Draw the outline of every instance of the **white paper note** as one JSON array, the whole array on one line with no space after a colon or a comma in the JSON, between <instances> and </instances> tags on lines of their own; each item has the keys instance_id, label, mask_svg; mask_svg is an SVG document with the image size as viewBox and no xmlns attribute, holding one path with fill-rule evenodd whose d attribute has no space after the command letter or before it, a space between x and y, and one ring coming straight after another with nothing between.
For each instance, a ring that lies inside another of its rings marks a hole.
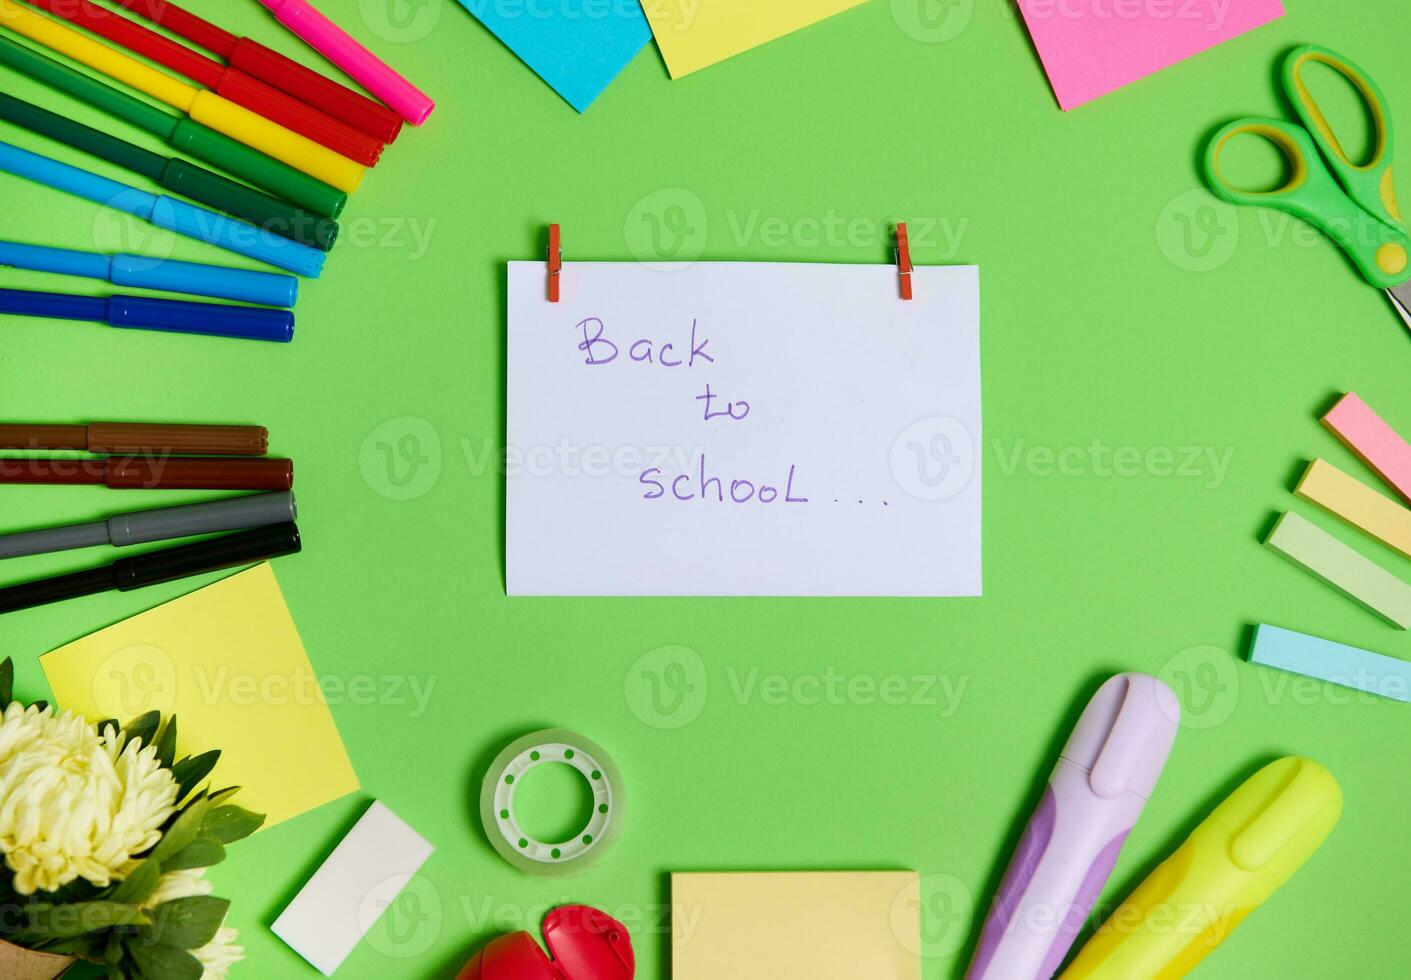
<instances>
[{"instance_id":1,"label":"white paper note","mask_svg":"<svg viewBox=\"0 0 1411 980\"><path fill-rule=\"evenodd\" d=\"M668 272L633 263L570 263L563 268L561 303L547 303L545 263L509 265L506 575L510 595L979 595L981 591L981 428L978 268L928 267L915 270L915 300L900 301L895 266L704 263Z\"/></svg>"},{"instance_id":2,"label":"white paper note","mask_svg":"<svg viewBox=\"0 0 1411 980\"><path fill-rule=\"evenodd\" d=\"M433 852L435 848L381 802L374 802L271 926L271 930L325 976L332 975Z\"/></svg>"}]
</instances>

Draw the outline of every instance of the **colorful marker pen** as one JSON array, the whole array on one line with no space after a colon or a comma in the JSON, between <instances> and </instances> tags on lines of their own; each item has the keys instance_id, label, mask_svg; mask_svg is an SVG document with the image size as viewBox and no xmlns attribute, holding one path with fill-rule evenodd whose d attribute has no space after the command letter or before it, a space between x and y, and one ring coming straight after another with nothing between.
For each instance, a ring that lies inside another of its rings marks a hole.
<instances>
[{"instance_id":1,"label":"colorful marker pen","mask_svg":"<svg viewBox=\"0 0 1411 980\"><path fill-rule=\"evenodd\" d=\"M259 0L287 28L346 72L372 93L414 125L422 125L436 107L433 101L305 0Z\"/></svg>"},{"instance_id":2,"label":"colorful marker pen","mask_svg":"<svg viewBox=\"0 0 1411 980\"><path fill-rule=\"evenodd\" d=\"M292 276L170 260L161 260L126 254L105 255L75 250L0 241L0 266L103 280L115 285L190 294L285 308L294 306L298 292L298 280Z\"/></svg>"},{"instance_id":3,"label":"colorful marker pen","mask_svg":"<svg viewBox=\"0 0 1411 980\"><path fill-rule=\"evenodd\" d=\"M310 278L320 275L326 259L325 253L212 211L189 204L166 195L156 195L7 143L0 142L0 170L132 214L157 226Z\"/></svg>"},{"instance_id":4,"label":"colorful marker pen","mask_svg":"<svg viewBox=\"0 0 1411 980\"><path fill-rule=\"evenodd\" d=\"M1158 679L1141 673L1122 673L1108 680L1093 696L1065 746L1039 806L1026 829L1002 881L967 975L968 980L1049 980L1064 959L1109 876L1130 830L1135 826L1164 767L1179 727L1180 705L1174 693Z\"/></svg>"},{"instance_id":5,"label":"colorful marker pen","mask_svg":"<svg viewBox=\"0 0 1411 980\"><path fill-rule=\"evenodd\" d=\"M0 289L0 313L56 319L104 323L113 327L285 343L292 341L295 324L293 312L283 310L124 296L100 297L22 290Z\"/></svg>"},{"instance_id":6,"label":"colorful marker pen","mask_svg":"<svg viewBox=\"0 0 1411 980\"><path fill-rule=\"evenodd\" d=\"M55 456L45 457L0 457L0 484L103 485L110 489L189 489L289 491L293 483L293 462L280 458L216 458L151 455L100 458Z\"/></svg>"},{"instance_id":7,"label":"colorful marker pen","mask_svg":"<svg viewBox=\"0 0 1411 980\"><path fill-rule=\"evenodd\" d=\"M1176 980L1187 975L1251 913L1275 893L1320 847L1341 818L1343 796L1337 780L1320 764L1300 757L1285 757L1263 768L1221 803L1187 840L1126 899L1079 953L1061 980L1131 980L1137 978Z\"/></svg>"}]
</instances>

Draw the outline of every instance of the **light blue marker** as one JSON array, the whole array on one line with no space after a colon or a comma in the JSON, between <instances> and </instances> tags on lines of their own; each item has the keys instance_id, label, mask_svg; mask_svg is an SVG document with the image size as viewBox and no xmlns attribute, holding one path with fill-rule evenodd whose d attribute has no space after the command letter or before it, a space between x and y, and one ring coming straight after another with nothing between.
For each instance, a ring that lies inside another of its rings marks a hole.
<instances>
[{"instance_id":1,"label":"light blue marker","mask_svg":"<svg viewBox=\"0 0 1411 980\"><path fill-rule=\"evenodd\" d=\"M0 169L50 187L132 214L157 226L310 278L317 278L322 270L326 255L317 249L286 239L236 219L162 195L155 195L0 141Z\"/></svg>"},{"instance_id":2,"label":"light blue marker","mask_svg":"<svg viewBox=\"0 0 1411 980\"><path fill-rule=\"evenodd\" d=\"M1391 657L1265 624L1257 626L1250 661L1403 702L1411 702L1411 663Z\"/></svg>"},{"instance_id":3,"label":"light blue marker","mask_svg":"<svg viewBox=\"0 0 1411 980\"><path fill-rule=\"evenodd\" d=\"M128 254L105 255L82 251L31 245L0 240L0 266L104 280L116 285L183 293L286 308L292 308L297 300L298 280L292 276L236 269L172 260L156 260Z\"/></svg>"}]
</instances>

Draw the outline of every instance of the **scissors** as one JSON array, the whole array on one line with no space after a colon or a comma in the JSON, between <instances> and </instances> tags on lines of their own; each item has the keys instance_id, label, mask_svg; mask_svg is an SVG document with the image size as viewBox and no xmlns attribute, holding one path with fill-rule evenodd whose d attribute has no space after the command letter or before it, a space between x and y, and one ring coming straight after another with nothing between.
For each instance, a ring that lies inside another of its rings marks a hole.
<instances>
[{"instance_id":1,"label":"scissors","mask_svg":"<svg viewBox=\"0 0 1411 980\"><path fill-rule=\"evenodd\" d=\"M1411 238L1396 199L1392 166L1393 127L1388 103L1374 80L1352 62L1327 48L1309 45L1291 51L1283 66L1283 85L1303 126L1272 118L1250 117L1231 122L1212 137L1205 154L1205 178L1215 194L1232 204L1269 207L1287 212L1317 227L1347 253L1368 283L1386 291L1406 326L1411 330ZM1375 148L1368 163L1353 163L1303 80L1302 73L1309 64L1322 64L1340 73L1359 90L1375 127ZM1250 134L1270 141L1285 155L1291 171L1286 184L1272 191L1249 191L1234 186L1221 175L1220 155L1235 137Z\"/></svg>"}]
</instances>

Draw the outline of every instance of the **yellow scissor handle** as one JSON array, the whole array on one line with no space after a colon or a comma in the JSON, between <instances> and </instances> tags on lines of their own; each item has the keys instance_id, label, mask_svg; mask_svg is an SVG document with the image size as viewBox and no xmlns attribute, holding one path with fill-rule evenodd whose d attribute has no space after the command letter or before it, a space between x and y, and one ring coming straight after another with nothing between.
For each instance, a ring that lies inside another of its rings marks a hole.
<instances>
[{"instance_id":1,"label":"yellow scissor handle","mask_svg":"<svg viewBox=\"0 0 1411 980\"><path fill-rule=\"evenodd\" d=\"M1373 79L1354 63L1330 49L1311 45L1295 49L1285 59L1283 71L1284 85L1298 115L1348 195L1378 219L1399 227L1404 224L1395 191L1393 169L1393 123L1387 100ZM1338 72L1357 89L1368 109L1375 129L1375 147L1370 161L1359 164L1351 159L1304 81L1303 72L1311 64L1321 64Z\"/></svg>"}]
</instances>

